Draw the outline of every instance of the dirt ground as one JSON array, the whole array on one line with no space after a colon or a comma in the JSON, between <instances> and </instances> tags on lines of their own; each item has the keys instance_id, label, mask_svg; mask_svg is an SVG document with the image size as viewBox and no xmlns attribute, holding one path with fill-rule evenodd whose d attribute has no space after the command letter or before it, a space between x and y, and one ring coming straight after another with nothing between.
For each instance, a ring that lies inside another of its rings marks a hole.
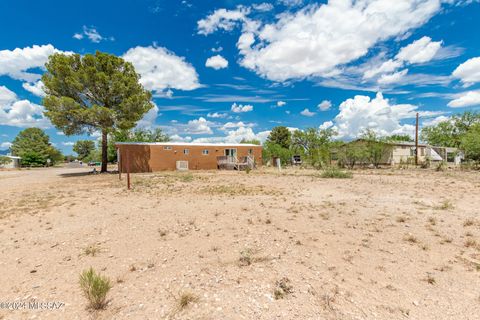
<instances>
[{"instance_id":1,"label":"dirt ground","mask_svg":"<svg viewBox=\"0 0 480 320\"><path fill-rule=\"evenodd\" d=\"M87 174L88 169L56 168L0 172L0 273L0 319L480 319L480 173L454 171L440 172L416 170L356 170L352 179L324 179L316 171L260 169L249 173L221 171L133 175L133 190L126 191L126 181L113 174L95 175ZM91 266L110 278L113 284L106 309L99 311L90 311L79 285L79 274ZM22 308L15 310L5 308L6 302L32 301L58 302L62 305L55 310ZM187 294L195 300L183 308L179 306L179 300Z\"/></svg>"}]
</instances>

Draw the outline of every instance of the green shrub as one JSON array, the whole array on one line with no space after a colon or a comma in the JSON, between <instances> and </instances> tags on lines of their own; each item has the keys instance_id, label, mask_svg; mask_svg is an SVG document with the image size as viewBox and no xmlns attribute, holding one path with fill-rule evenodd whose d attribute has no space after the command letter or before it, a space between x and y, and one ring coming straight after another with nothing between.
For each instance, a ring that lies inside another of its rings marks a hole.
<instances>
[{"instance_id":1,"label":"green shrub","mask_svg":"<svg viewBox=\"0 0 480 320\"><path fill-rule=\"evenodd\" d=\"M111 284L108 278L97 273L91 268L83 271L80 276L80 285L83 292L85 296L89 301L91 308L96 309L101 309L105 307L106 303L106 296L108 292L111 288Z\"/></svg>"},{"instance_id":2,"label":"green shrub","mask_svg":"<svg viewBox=\"0 0 480 320\"><path fill-rule=\"evenodd\" d=\"M325 169L321 175L322 178L335 178L339 179L352 178L353 176L353 174L351 172L347 171L343 171L335 167L331 167L326 169Z\"/></svg>"}]
</instances>

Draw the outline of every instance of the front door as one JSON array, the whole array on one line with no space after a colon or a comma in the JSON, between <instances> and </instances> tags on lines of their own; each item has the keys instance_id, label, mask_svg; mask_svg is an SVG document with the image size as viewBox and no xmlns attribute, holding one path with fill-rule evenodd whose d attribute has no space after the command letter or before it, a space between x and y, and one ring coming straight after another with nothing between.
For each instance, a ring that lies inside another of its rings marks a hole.
<instances>
[{"instance_id":1,"label":"front door","mask_svg":"<svg viewBox=\"0 0 480 320\"><path fill-rule=\"evenodd\" d=\"M225 154L225 156L236 157L237 153L237 149L233 148L229 149L226 149L224 150Z\"/></svg>"}]
</instances>

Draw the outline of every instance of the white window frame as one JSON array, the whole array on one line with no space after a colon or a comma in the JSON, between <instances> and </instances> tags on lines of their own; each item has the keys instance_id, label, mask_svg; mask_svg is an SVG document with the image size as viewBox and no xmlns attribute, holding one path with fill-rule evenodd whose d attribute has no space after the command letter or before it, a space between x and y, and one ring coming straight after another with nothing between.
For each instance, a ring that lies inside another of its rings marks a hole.
<instances>
[{"instance_id":1,"label":"white window frame","mask_svg":"<svg viewBox=\"0 0 480 320\"><path fill-rule=\"evenodd\" d=\"M172 146L164 146L163 149L166 150L172 150Z\"/></svg>"},{"instance_id":2,"label":"white window frame","mask_svg":"<svg viewBox=\"0 0 480 320\"><path fill-rule=\"evenodd\" d=\"M184 149L183 151L184 155L189 155L189 149Z\"/></svg>"},{"instance_id":3,"label":"white window frame","mask_svg":"<svg viewBox=\"0 0 480 320\"><path fill-rule=\"evenodd\" d=\"M209 155L209 150L207 149L203 149L202 151L202 155Z\"/></svg>"}]
</instances>

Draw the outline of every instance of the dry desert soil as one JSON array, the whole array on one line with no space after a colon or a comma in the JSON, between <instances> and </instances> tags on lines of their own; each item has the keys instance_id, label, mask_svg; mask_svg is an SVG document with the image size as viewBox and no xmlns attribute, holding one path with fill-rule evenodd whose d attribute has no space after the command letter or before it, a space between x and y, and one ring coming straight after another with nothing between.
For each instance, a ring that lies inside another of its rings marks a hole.
<instances>
[{"instance_id":1,"label":"dry desert soil","mask_svg":"<svg viewBox=\"0 0 480 320\"><path fill-rule=\"evenodd\" d=\"M54 168L0 172L0 315L0 319L480 319L480 176L478 172L382 169L355 171L352 179L325 179L316 171L291 169L280 172L267 168L249 172L208 171L204 172L137 174L132 177L133 189L127 192L125 178L121 182L115 174L91 175L88 168ZM105 309L96 311L91 310L79 286L79 274L90 266L111 279L112 285ZM59 302L53 310L32 308L28 305L14 309L10 303L31 302Z\"/></svg>"}]
</instances>

